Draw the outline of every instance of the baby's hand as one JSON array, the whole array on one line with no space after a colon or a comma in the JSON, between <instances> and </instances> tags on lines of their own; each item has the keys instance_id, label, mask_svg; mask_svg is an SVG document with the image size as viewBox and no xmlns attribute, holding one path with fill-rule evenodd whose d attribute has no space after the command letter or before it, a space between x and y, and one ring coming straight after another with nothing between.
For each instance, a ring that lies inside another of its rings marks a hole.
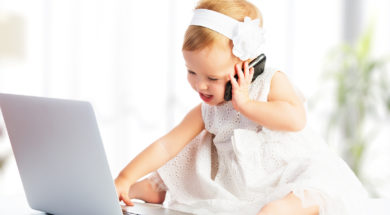
<instances>
[{"instance_id":1,"label":"baby's hand","mask_svg":"<svg viewBox=\"0 0 390 215\"><path fill-rule=\"evenodd\" d=\"M254 68L248 69L248 62L244 62L244 73L241 68L241 64L239 63L235 65L235 69L238 76L238 80L235 79L231 73L230 77L229 75L232 86L232 103L234 108L238 111L248 102L250 101L249 94L249 87L251 83L253 76L254 72Z\"/></svg>"},{"instance_id":2,"label":"baby's hand","mask_svg":"<svg viewBox=\"0 0 390 215\"><path fill-rule=\"evenodd\" d=\"M129 190L131 186L126 179L120 176L118 176L115 180L115 185L117 192L117 194L120 202L122 200L125 204L129 206L133 206L134 205L131 201L129 197Z\"/></svg>"}]
</instances>

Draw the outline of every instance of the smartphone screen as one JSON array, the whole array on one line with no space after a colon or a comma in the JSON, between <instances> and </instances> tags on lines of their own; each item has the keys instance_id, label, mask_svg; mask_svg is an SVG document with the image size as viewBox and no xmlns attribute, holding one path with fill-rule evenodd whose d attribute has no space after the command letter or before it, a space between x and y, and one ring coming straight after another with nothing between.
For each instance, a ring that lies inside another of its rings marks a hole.
<instances>
[{"instance_id":1,"label":"smartphone screen","mask_svg":"<svg viewBox=\"0 0 390 215\"><path fill-rule=\"evenodd\" d=\"M254 74L252 80L252 82L261 74L264 72L265 62L266 62L266 58L264 54L261 54L249 63L248 67L250 68L254 67ZM228 81L225 87L225 91L224 100L226 101L230 101L232 98L232 88L231 81ZM238 78L237 74L233 77L237 80Z\"/></svg>"}]
</instances>

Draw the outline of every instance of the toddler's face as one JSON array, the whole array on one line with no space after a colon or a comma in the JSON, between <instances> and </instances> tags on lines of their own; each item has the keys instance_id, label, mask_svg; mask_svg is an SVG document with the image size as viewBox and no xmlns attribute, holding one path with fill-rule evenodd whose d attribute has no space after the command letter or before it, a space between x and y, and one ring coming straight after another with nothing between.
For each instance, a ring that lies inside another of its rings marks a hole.
<instances>
[{"instance_id":1,"label":"toddler's face","mask_svg":"<svg viewBox=\"0 0 390 215\"><path fill-rule=\"evenodd\" d=\"M225 86L229 79L229 74L235 74L234 65L240 62L232 53L230 48L224 48L216 46L210 46L200 50L190 51L183 50L183 54L188 72L188 80L193 89L198 93L203 101L210 105L218 105L224 102L224 96Z\"/></svg>"}]
</instances>

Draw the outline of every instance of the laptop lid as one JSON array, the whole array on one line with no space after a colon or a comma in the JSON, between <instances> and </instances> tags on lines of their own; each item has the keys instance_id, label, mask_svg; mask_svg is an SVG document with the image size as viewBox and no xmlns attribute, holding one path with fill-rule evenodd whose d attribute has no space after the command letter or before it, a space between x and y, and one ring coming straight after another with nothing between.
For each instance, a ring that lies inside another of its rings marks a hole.
<instances>
[{"instance_id":1,"label":"laptop lid","mask_svg":"<svg viewBox=\"0 0 390 215\"><path fill-rule=\"evenodd\" d=\"M27 199L31 208L54 214L87 214L118 215L122 214L112 178L99 132L94 112L90 103L81 101L66 100L5 94L0 94L0 106L8 133Z\"/></svg>"}]
</instances>

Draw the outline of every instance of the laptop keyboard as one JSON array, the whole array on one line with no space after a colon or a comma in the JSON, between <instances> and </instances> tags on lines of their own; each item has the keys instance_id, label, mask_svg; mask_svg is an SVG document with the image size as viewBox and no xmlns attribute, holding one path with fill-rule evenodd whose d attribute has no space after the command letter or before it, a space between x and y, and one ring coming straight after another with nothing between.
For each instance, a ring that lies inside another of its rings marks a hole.
<instances>
[{"instance_id":1,"label":"laptop keyboard","mask_svg":"<svg viewBox=\"0 0 390 215\"><path fill-rule=\"evenodd\" d=\"M123 211L123 215L142 215L140 214L139 214L127 211Z\"/></svg>"}]
</instances>

